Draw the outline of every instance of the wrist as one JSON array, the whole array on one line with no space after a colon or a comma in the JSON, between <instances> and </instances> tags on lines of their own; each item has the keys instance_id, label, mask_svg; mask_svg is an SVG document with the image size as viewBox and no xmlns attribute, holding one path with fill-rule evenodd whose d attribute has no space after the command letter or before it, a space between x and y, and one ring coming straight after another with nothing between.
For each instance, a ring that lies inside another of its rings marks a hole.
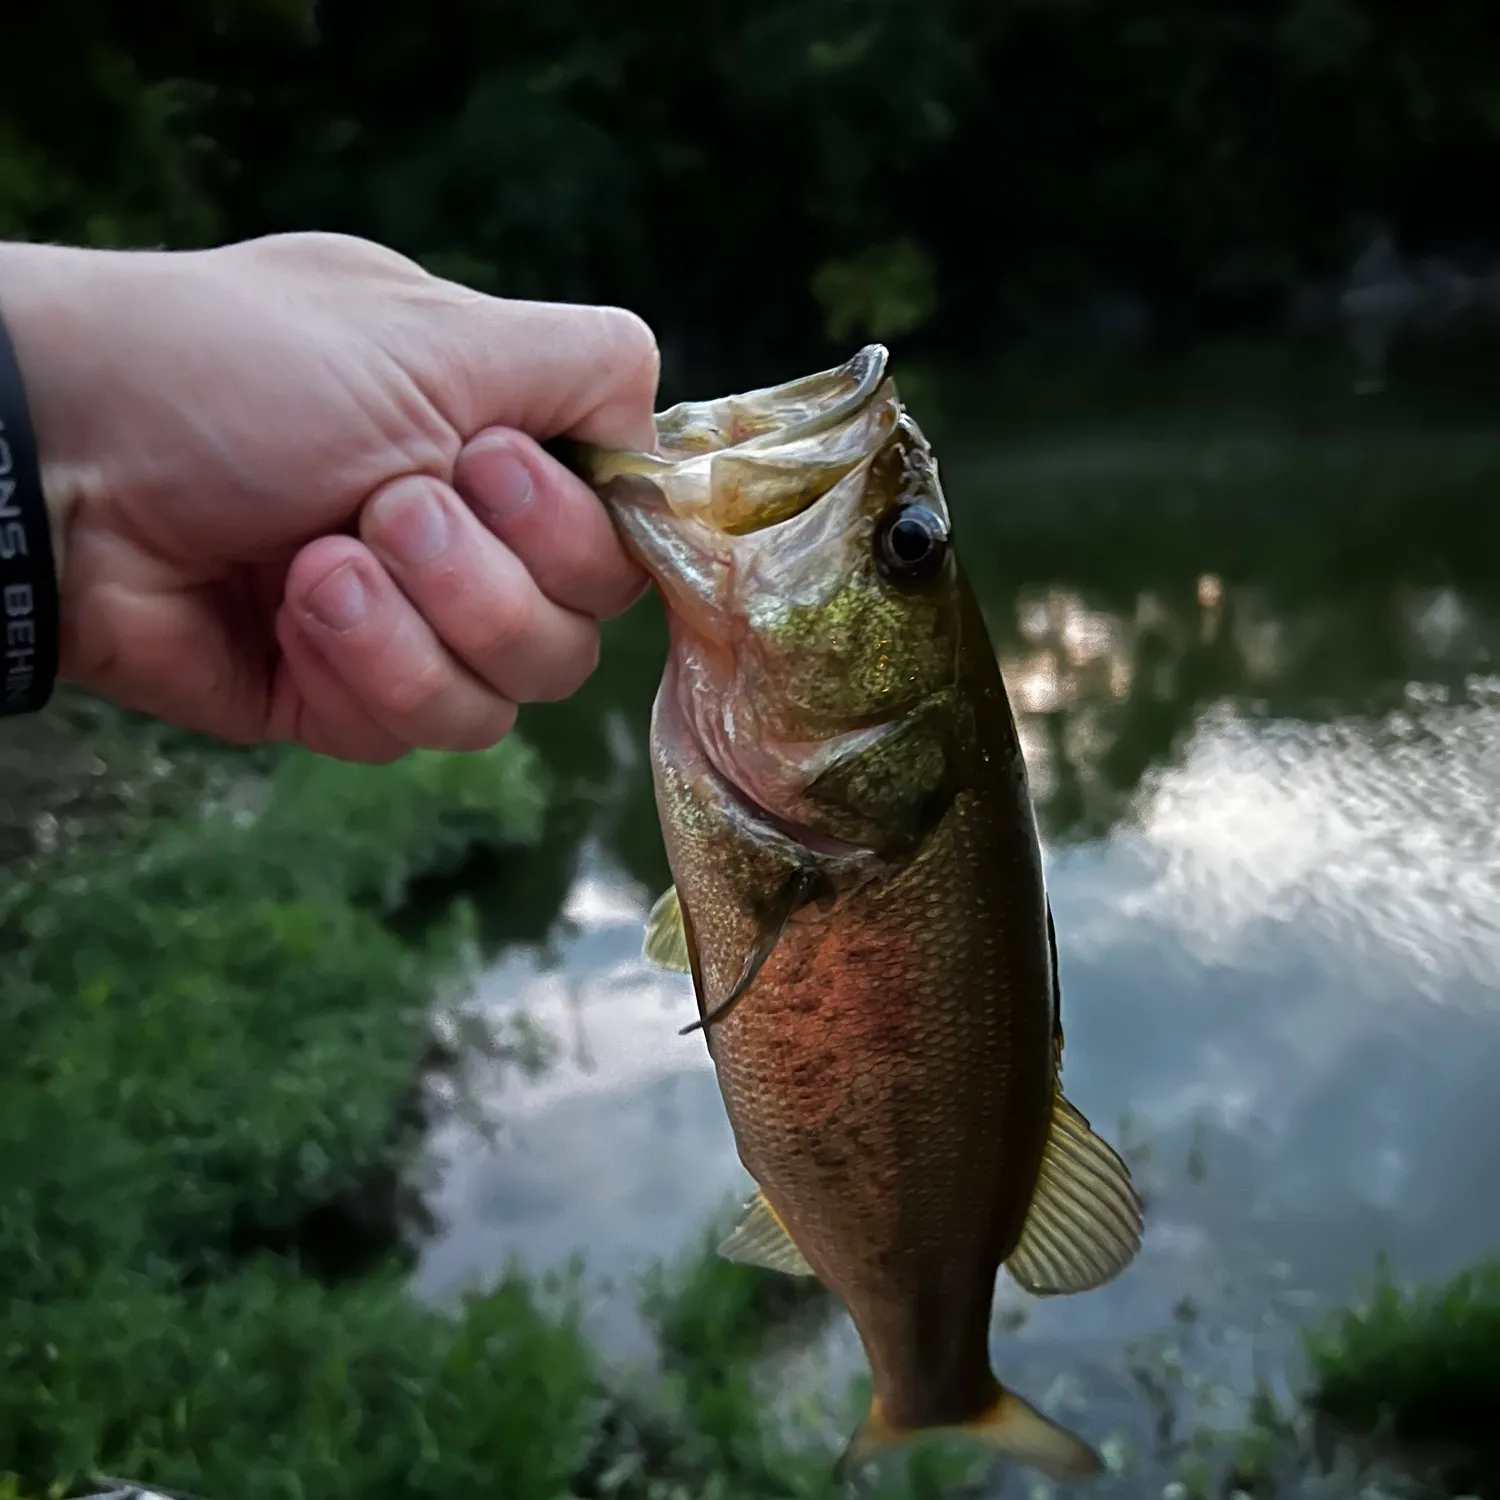
<instances>
[{"instance_id":1,"label":"wrist","mask_svg":"<svg viewBox=\"0 0 1500 1500\"><path fill-rule=\"evenodd\" d=\"M86 493L100 488L96 465L89 455L89 434L93 425L85 376L89 351L87 283L113 253L39 244L0 242L0 311L24 387L37 452L58 592L62 594L70 530Z\"/></svg>"},{"instance_id":2,"label":"wrist","mask_svg":"<svg viewBox=\"0 0 1500 1500\"><path fill-rule=\"evenodd\" d=\"M52 520L42 485L35 424L14 338L0 302L0 716L33 713L45 707L56 685L61 654L60 631L60 580L50 530Z\"/></svg>"}]
</instances>

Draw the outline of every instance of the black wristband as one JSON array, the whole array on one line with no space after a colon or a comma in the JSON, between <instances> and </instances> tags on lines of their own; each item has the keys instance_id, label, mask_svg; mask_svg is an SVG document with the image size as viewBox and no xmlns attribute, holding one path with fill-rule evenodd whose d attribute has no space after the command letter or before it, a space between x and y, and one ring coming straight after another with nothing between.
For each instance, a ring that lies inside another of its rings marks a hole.
<instances>
[{"instance_id":1,"label":"black wristband","mask_svg":"<svg viewBox=\"0 0 1500 1500\"><path fill-rule=\"evenodd\" d=\"M0 318L0 717L39 711L52 696L59 665L59 591L35 439L19 366L3 322Z\"/></svg>"}]
</instances>

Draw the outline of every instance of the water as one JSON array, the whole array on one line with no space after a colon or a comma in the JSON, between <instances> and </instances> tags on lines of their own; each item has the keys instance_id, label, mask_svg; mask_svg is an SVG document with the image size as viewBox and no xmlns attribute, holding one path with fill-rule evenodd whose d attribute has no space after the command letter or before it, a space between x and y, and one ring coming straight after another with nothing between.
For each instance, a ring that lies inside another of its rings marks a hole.
<instances>
[{"instance_id":1,"label":"water","mask_svg":"<svg viewBox=\"0 0 1500 1500\"><path fill-rule=\"evenodd\" d=\"M1500 1242L1500 1110L1492 1088L1500 1060L1500 611L1489 576L1500 483L1500 427L1482 417L1485 383L1433 369L1395 376L1380 398L1356 398L1336 361L1287 352L1052 374L1049 395L1014 374L983 384L915 378L907 394L937 444L966 559L982 597L1021 724L1042 819L1060 950L1068 1094L1109 1137L1130 1147L1149 1203L1146 1245L1130 1273L1096 1294L1038 1304L1003 1286L996 1358L1037 1397L1061 1374L1079 1374L1092 1401L1138 1428L1140 1402L1121 1375L1130 1342L1169 1329L1186 1298L1221 1335L1216 1367L1244 1389L1254 1333L1274 1359L1293 1351L1292 1327L1320 1306L1354 1297L1383 1253L1401 1275L1434 1278L1488 1253ZM590 812L548 879L567 896L545 944L511 949L485 976L477 1004L496 1013L521 1005L561 1044L558 1060L534 1082L496 1073L487 1097L502 1128L492 1143L455 1119L434 1144L445 1170L435 1203L447 1226L426 1252L418 1285L439 1299L515 1258L538 1271L586 1256L599 1339L622 1358L640 1351L630 1283L649 1262L695 1243L707 1216L745 1188L701 1038L675 1035L694 1012L687 980L647 970L638 959L642 915L666 881L644 757L646 716L664 648L658 618L645 607L618 624L593 687L530 728L561 775L590 789ZM843 1324L809 1358L808 1380L858 1366Z\"/></svg>"}]
</instances>

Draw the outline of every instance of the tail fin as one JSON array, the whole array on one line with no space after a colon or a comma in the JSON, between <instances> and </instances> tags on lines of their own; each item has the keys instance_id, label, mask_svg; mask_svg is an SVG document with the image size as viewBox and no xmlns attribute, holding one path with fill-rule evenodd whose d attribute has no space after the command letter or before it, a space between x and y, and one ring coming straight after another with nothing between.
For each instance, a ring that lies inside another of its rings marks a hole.
<instances>
[{"instance_id":1,"label":"tail fin","mask_svg":"<svg viewBox=\"0 0 1500 1500\"><path fill-rule=\"evenodd\" d=\"M858 1469L882 1452L926 1436L946 1435L982 1443L1060 1482L1084 1480L1104 1471L1104 1464L1098 1453L1078 1436L1049 1419L1018 1395L1001 1388L993 1404L977 1418L960 1425L919 1429L899 1429L886 1421L876 1401L855 1431L835 1467L835 1479L842 1483L852 1479Z\"/></svg>"}]
</instances>

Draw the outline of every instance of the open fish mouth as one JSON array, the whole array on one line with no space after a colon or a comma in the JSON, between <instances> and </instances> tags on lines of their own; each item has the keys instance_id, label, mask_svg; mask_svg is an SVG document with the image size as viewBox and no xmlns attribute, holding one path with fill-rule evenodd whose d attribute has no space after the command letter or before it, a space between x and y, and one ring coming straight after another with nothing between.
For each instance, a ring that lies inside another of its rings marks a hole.
<instances>
[{"instance_id":1,"label":"open fish mouth","mask_svg":"<svg viewBox=\"0 0 1500 1500\"><path fill-rule=\"evenodd\" d=\"M666 512L679 521L697 521L722 536L739 536L762 530L802 513L881 448L905 417L889 368L889 352L882 344L868 344L842 365L772 387L708 401L679 403L658 416L658 452L649 454L582 448L575 461L612 509Z\"/></svg>"},{"instance_id":2,"label":"open fish mouth","mask_svg":"<svg viewBox=\"0 0 1500 1500\"><path fill-rule=\"evenodd\" d=\"M890 352L880 343L866 345L843 365L771 387L710 401L680 403L658 416L658 449L663 458L673 462L734 447L746 451L787 445L821 435L867 408L885 381Z\"/></svg>"}]
</instances>

